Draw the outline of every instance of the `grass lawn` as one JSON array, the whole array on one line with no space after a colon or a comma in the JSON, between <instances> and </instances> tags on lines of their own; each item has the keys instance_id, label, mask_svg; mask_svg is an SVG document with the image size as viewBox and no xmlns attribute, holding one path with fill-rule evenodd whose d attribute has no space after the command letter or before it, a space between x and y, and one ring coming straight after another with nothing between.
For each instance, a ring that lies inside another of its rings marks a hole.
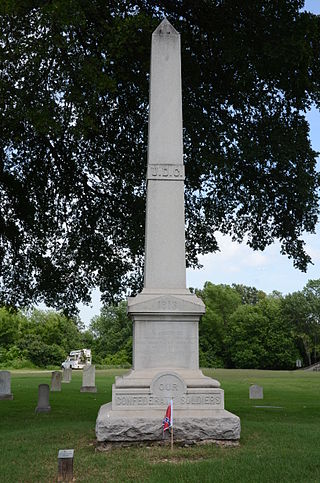
<instances>
[{"instance_id":1,"label":"grass lawn","mask_svg":"<svg viewBox=\"0 0 320 483\"><path fill-rule=\"evenodd\" d=\"M225 408L240 416L242 428L240 447L234 448L221 448L213 445L173 449L161 447L116 449L105 453L95 452L95 422L100 405L111 400L111 386L115 376L126 371L114 370L96 371L97 394L80 393L81 381L81 372L73 372L71 384L63 384L62 393L50 393L51 413L35 415L34 411L37 403L37 388L40 383L50 383L50 372L12 371L12 383L13 401L0 401L0 482L56 482L58 449L75 448L74 473L77 482L128 482L248 482L320 482L320 372L285 372L242 370L204 370L206 374L218 379L225 390ZM264 387L264 400L248 400L249 387L253 382ZM280 406L284 409L254 408L257 405Z\"/></svg>"}]
</instances>

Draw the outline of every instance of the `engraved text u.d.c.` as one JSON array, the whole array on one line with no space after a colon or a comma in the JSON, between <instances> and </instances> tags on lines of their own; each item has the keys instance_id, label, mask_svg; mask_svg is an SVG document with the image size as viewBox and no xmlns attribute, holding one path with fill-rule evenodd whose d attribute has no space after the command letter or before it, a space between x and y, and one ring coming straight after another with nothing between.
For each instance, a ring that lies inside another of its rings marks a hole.
<instances>
[{"instance_id":1,"label":"engraved text u.d.c.","mask_svg":"<svg viewBox=\"0 0 320 483\"><path fill-rule=\"evenodd\" d=\"M164 164L148 164L147 178L148 180L152 179L161 180L184 180L185 176L184 169L184 165Z\"/></svg>"}]
</instances>

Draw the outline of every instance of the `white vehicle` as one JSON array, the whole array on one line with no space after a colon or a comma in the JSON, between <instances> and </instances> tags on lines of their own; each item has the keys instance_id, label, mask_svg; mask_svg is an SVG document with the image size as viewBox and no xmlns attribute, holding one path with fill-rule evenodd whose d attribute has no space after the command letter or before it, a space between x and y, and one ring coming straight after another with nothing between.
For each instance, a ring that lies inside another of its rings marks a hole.
<instances>
[{"instance_id":1,"label":"white vehicle","mask_svg":"<svg viewBox=\"0 0 320 483\"><path fill-rule=\"evenodd\" d=\"M75 350L70 352L69 356L67 358L61 365L62 368L82 369L86 365L91 365L92 360L91 355L91 349L81 349L79 350Z\"/></svg>"}]
</instances>

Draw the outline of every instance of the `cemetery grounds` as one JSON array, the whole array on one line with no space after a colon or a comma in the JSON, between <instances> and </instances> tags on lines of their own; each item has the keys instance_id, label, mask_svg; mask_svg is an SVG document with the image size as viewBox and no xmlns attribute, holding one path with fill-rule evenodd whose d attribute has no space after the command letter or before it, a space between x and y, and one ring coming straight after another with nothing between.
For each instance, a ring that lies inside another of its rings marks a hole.
<instances>
[{"instance_id":1,"label":"cemetery grounds","mask_svg":"<svg viewBox=\"0 0 320 483\"><path fill-rule=\"evenodd\" d=\"M120 448L105 452L97 451L95 443L95 422L100 406L111 399L111 389L114 377L127 371L116 369L96 371L97 393L80 393L83 371L73 371L71 384L62 384L62 391L50 393L51 414L35 414L39 383L50 383L51 373L47 371L12 371L11 389L14 397L13 401L0 401L0 481L4 483L11 482L57 482L58 449L74 449L74 476L76 482L238 482L320 482L319 442L320 438L320 372L237 370L204 370L205 374L217 378L225 391L225 407L241 418L242 432L239 447L218 447L212 444L188 447L176 447L171 451L169 445L165 447L154 447L146 445L140 447ZM249 388L250 384L260 384L264 390L264 400L249 400ZM261 408L254 406L278 406Z\"/></svg>"}]
</instances>

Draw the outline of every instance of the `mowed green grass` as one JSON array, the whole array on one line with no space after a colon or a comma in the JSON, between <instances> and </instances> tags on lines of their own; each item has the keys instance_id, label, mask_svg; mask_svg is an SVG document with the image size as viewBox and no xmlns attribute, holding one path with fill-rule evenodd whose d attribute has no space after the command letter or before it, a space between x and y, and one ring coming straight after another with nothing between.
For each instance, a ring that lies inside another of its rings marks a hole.
<instances>
[{"instance_id":1,"label":"mowed green grass","mask_svg":"<svg viewBox=\"0 0 320 483\"><path fill-rule=\"evenodd\" d=\"M97 394L80 393L81 382L81 372L73 372L71 384L62 384L62 393L50 393L51 413L36 415L34 411L37 404L38 383L50 383L50 373L12 371L12 383L13 401L0 401L0 482L54 482L57 477L57 457L59 449L75 448L74 473L77 482L128 482L234 482L320 482L320 373L229 370L204 370L206 374L219 379L225 392L225 408L240 416L242 428L240 446L235 448L223 448L210 445L185 448L177 447L172 453L168 447L136 447L117 449L104 453L95 451L95 422L99 408L102 404L111 400L111 388L114 376L126 372L119 370L104 370L96 373ZM261 384L264 389L264 400L249 400L248 391L251 383ZM258 405L282 406L283 409L254 408Z\"/></svg>"}]
</instances>

